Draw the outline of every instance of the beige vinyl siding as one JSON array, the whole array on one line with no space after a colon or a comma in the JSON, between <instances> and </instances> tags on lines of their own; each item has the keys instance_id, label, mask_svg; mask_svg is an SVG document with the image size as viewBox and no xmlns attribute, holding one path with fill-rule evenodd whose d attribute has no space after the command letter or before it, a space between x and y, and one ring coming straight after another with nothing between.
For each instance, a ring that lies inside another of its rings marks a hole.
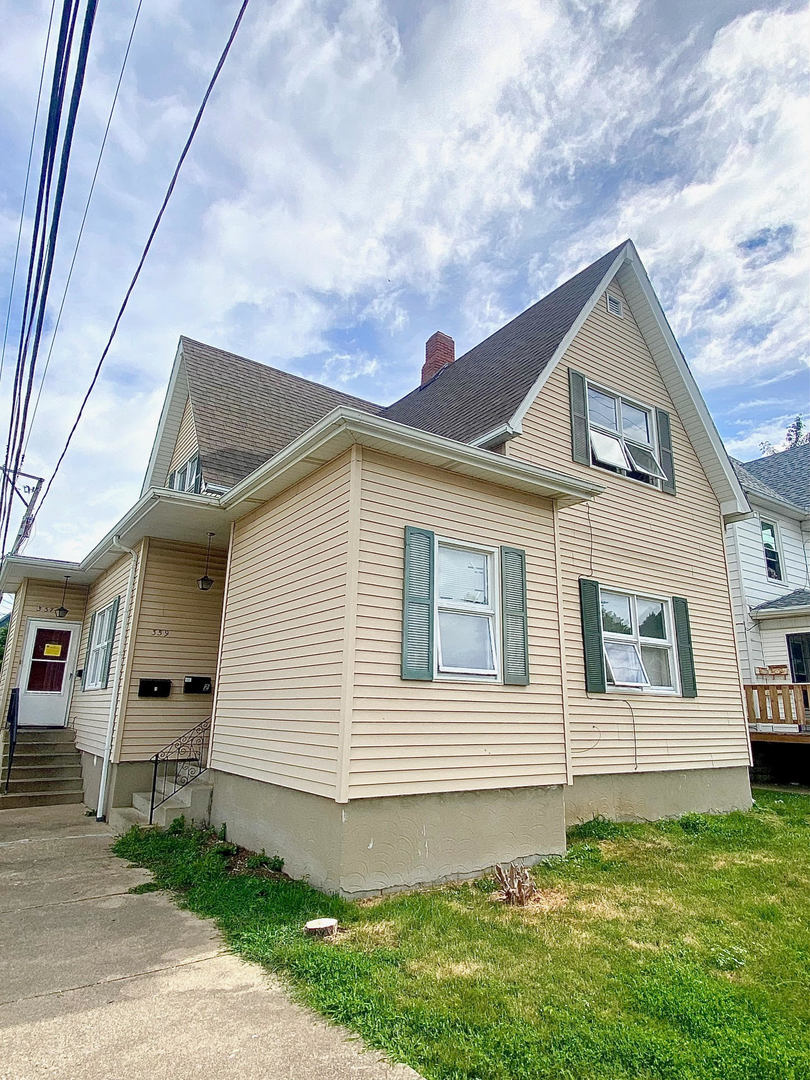
<instances>
[{"instance_id":1,"label":"beige vinyl siding","mask_svg":"<svg viewBox=\"0 0 810 1080\"><path fill-rule=\"evenodd\" d=\"M365 451L363 455L354 682L348 792L349 798L565 783L566 771L551 504L534 500L450 474ZM430 682L407 681L400 678L405 525L429 528L440 536L476 544L517 546L526 550L531 683L527 687L440 678Z\"/></svg>"},{"instance_id":2,"label":"beige vinyl siding","mask_svg":"<svg viewBox=\"0 0 810 1080\"><path fill-rule=\"evenodd\" d=\"M209 591L201 591L195 583L205 570L205 547L150 538L146 540L133 611L134 625L126 668L126 700L121 712L114 756L116 761L145 760L166 744L211 715L213 695L183 694L183 679L187 675L215 676L225 574L225 552L212 549L209 572L215 583ZM171 679L172 685L170 698L138 698L140 678Z\"/></svg>"},{"instance_id":3,"label":"beige vinyl siding","mask_svg":"<svg viewBox=\"0 0 810 1080\"><path fill-rule=\"evenodd\" d=\"M18 686L22 653L29 619L54 620L54 610L61 606L64 586L63 582L44 581L26 578L15 595L0 678L0 691L2 695L2 711L0 715L0 722L5 722L11 688ZM84 616L87 587L69 585L65 594L65 605L68 609L67 622L81 622Z\"/></svg>"},{"instance_id":4,"label":"beige vinyl siding","mask_svg":"<svg viewBox=\"0 0 810 1080\"><path fill-rule=\"evenodd\" d=\"M330 797L336 794L344 642L351 456L347 453L235 524L234 528L218 681L212 760L214 768Z\"/></svg>"},{"instance_id":5,"label":"beige vinyl siding","mask_svg":"<svg viewBox=\"0 0 810 1080\"><path fill-rule=\"evenodd\" d=\"M575 774L647 771L747 764L748 744L743 714L719 505L626 302L623 319L610 315L601 297L523 421L523 433L508 443L506 453L604 485L606 491L590 503L560 510L561 546L572 755ZM604 585L689 599L698 692L697 699L633 694L586 695L578 591L579 576L593 577ZM571 457L568 366L606 388L670 413L677 489L675 497L603 469L577 464ZM615 281L609 290L624 299Z\"/></svg>"},{"instance_id":6,"label":"beige vinyl siding","mask_svg":"<svg viewBox=\"0 0 810 1080\"><path fill-rule=\"evenodd\" d=\"M173 454L167 472L167 477L173 471L187 463L189 459L198 452L198 443L190 399L188 399L184 409Z\"/></svg>"},{"instance_id":7,"label":"beige vinyl siding","mask_svg":"<svg viewBox=\"0 0 810 1080\"><path fill-rule=\"evenodd\" d=\"M97 755L103 754L109 715L113 677L121 645L125 598L131 563L131 556L125 554L91 584L87 598L86 611L80 647L78 665L82 669L86 666L90 628L93 614L105 608L119 596L119 606L110 662L108 687L96 690L82 690L81 681L77 680L69 714L76 731L76 745L78 749Z\"/></svg>"}]
</instances>

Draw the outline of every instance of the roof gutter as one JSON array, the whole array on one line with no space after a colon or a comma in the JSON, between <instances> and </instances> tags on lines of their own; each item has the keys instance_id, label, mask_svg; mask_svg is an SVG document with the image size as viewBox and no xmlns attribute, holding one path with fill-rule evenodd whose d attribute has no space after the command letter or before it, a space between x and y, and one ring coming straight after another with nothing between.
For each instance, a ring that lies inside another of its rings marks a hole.
<instances>
[{"instance_id":1,"label":"roof gutter","mask_svg":"<svg viewBox=\"0 0 810 1080\"><path fill-rule=\"evenodd\" d=\"M471 441L470 445L486 449L490 449L512 439L517 436L521 435L523 430L520 422L514 423L508 421Z\"/></svg>"},{"instance_id":2,"label":"roof gutter","mask_svg":"<svg viewBox=\"0 0 810 1080\"><path fill-rule=\"evenodd\" d=\"M749 612L750 617L758 621L770 619L789 618L800 617L805 615L810 616L810 605L806 604L790 607L776 608L760 611L752 608Z\"/></svg>"}]
</instances>

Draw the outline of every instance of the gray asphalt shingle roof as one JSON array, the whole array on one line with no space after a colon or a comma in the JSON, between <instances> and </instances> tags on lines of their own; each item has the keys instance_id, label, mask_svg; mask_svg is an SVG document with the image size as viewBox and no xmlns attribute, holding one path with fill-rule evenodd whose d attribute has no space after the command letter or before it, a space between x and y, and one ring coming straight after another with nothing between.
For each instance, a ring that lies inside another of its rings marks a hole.
<instances>
[{"instance_id":1,"label":"gray asphalt shingle roof","mask_svg":"<svg viewBox=\"0 0 810 1080\"><path fill-rule=\"evenodd\" d=\"M560 286L442 370L429 382L381 411L383 417L443 436L469 442L508 422L526 397L624 245L625 241Z\"/></svg>"},{"instance_id":2,"label":"gray asphalt shingle roof","mask_svg":"<svg viewBox=\"0 0 810 1080\"><path fill-rule=\"evenodd\" d=\"M206 484L230 488L286 446L324 416L340 405L348 405L374 413L379 412L379 406L322 385L182 336L181 341L198 441L203 477Z\"/></svg>"},{"instance_id":3,"label":"gray asphalt shingle roof","mask_svg":"<svg viewBox=\"0 0 810 1080\"><path fill-rule=\"evenodd\" d=\"M806 607L810 607L810 589L797 589L785 595L773 600L758 605L751 610L755 612L782 610L788 611L795 608Z\"/></svg>"},{"instance_id":4,"label":"gray asphalt shingle roof","mask_svg":"<svg viewBox=\"0 0 810 1080\"><path fill-rule=\"evenodd\" d=\"M804 444L793 448L744 463L744 469L758 480L777 492L779 496L810 510L810 444Z\"/></svg>"}]
</instances>

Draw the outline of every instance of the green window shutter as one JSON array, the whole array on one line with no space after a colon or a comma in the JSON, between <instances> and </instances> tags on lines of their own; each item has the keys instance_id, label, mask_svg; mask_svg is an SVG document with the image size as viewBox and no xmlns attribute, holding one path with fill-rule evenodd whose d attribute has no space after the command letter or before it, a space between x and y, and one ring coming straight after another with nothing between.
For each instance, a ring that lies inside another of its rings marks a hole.
<instances>
[{"instance_id":1,"label":"green window shutter","mask_svg":"<svg viewBox=\"0 0 810 1080\"><path fill-rule=\"evenodd\" d=\"M680 597L673 597L672 601L681 685L682 697L693 698L697 697L697 689L688 605L687 599Z\"/></svg>"},{"instance_id":2,"label":"green window shutter","mask_svg":"<svg viewBox=\"0 0 810 1080\"><path fill-rule=\"evenodd\" d=\"M434 675L434 535L432 531L406 525L405 533L403 619L401 675L403 679L431 681Z\"/></svg>"},{"instance_id":3,"label":"green window shutter","mask_svg":"<svg viewBox=\"0 0 810 1080\"><path fill-rule=\"evenodd\" d=\"M594 580L582 578L579 583L584 651L586 690L590 693L606 693L606 678L602 636L599 584Z\"/></svg>"},{"instance_id":4,"label":"green window shutter","mask_svg":"<svg viewBox=\"0 0 810 1080\"><path fill-rule=\"evenodd\" d=\"M110 636L106 648L103 660L102 673L103 671L102 682L103 689L108 686L112 650L115 638L120 597L116 597L112 605L112 609L110 621Z\"/></svg>"},{"instance_id":5,"label":"green window shutter","mask_svg":"<svg viewBox=\"0 0 810 1080\"><path fill-rule=\"evenodd\" d=\"M527 611L526 586L526 559L524 550L508 547L500 547L501 577L503 680L506 685L529 685L529 671Z\"/></svg>"},{"instance_id":6,"label":"green window shutter","mask_svg":"<svg viewBox=\"0 0 810 1080\"><path fill-rule=\"evenodd\" d=\"M86 686L90 653L93 637L94 628L96 617L96 613L94 613L91 618L88 636L88 640L85 658L82 673L81 687L83 691Z\"/></svg>"},{"instance_id":7,"label":"green window shutter","mask_svg":"<svg viewBox=\"0 0 810 1080\"><path fill-rule=\"evenodd\" d=\"M573 460L587 465L591 464L588 424L588 418L586 384L584 376L573 369L569 369L570 412L572 439L572 456Z\"/></svg>"},{"instance_id":8,"label":"green window shutter","mask_svg":"<svg viewBox=\"0 0 810 1080\"><path fill-rule=\"evenodd\" d=\"M661 483L662 491L674 495L676 491L674 467L674 460L672 446L670 416L666 411L656 408L655 413L660 463L665 476Z\"/></svg>"}]
</instances>

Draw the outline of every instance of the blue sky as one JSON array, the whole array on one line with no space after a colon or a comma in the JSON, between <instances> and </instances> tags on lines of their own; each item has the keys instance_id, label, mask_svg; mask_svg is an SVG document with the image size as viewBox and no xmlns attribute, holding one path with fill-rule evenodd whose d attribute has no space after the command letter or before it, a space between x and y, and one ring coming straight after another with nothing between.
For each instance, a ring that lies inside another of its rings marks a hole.
<instances>
[{"instance_id":1,"label":"blue sky","mask_svg":"<svg viewBox=\"0 0 810 1080\"><path fill-rule=\"evenodd\" d=\"M178 336L183 333L383 403L399 397L417 383L426 338L438 327L454 336L459 354L626 236L633 238L731 453L750 460L763 439L776 442L795 413L810 414L808 259L810 132L807 5L685 0L677 4L634 0L472 0L395 3L378 0L253 0L87 414L27 552L80 558L138 495ZM145 0L26 459L26 470L48 476L99 355L238 4L235 0ZM5 45L0 58L0 310L4 313L49 2L0 0ZM51 296L58 303L137 0L101 4L76 139ZM8 415L8 369L0 381L0 405Z\"/></svg>"}]
</instances>

